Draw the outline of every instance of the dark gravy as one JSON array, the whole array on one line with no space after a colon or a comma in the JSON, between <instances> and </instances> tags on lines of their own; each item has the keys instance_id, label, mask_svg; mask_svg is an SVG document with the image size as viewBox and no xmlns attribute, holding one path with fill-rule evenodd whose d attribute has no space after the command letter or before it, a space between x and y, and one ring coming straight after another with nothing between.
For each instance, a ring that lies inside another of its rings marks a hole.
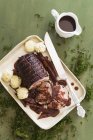
<instances>
[{"instance_id":1,"label":"dark gravy","mask_svg":"<svg viewBox=\"0 0 93 140\"><path fill-rule=\"evenodd\" d=\"M68 32L72 32L76 29L76 25L75 21L72 17L68 16L66 16L62 17L59 21L59 25L61 29Z\"/></svg>"}]
</instances>

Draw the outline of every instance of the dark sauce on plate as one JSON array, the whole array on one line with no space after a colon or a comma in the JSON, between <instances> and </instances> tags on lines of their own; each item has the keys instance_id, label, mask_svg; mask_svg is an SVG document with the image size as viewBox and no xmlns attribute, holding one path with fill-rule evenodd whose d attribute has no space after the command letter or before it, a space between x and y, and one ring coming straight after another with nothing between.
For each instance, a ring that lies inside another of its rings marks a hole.
<instances>
[{"instance_id":1,"label":"dark sauce on plate","mask_svg":"<svg viewBox=\"0 0 93 140\"><path fill-rule=\"evenodd\" d=\"M61 29L67 32L71 32L75 31L76 27L76 24L74 19L70 16L66 16L62 17L59 21L59 25Z\"/></svg>"},{"instance_id":2,"label":"dark sauce on plate","mask_svg":"<svg viewBox=\"0 0 93 140\"><path fill-rule=\"evenodd\" d=\"M72 81L71 85L74 86L74 83Z\"/></svg>"},{"instance_id":3,"label":"dark sauce on plate","mask_svg":"<svg viewBox=\"0 0 93 140\"><path fill-rule=\"evenodd\" d=\"M79 88L77 86L73 89L78 90Z\"/></svg>"}]
</instances>

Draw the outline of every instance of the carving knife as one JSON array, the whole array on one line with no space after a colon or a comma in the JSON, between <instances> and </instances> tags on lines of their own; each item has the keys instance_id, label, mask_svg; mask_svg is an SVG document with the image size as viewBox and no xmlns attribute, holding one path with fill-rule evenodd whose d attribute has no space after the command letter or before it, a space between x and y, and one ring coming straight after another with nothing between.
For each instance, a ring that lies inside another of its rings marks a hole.
<instances>
[{"instance_id":1,"label":"carving knife","mask_svg":"<svg viewBox=\"0 0 93 140\"><path fill-rule=\"evenodd\" d=\"M81 105L80 106L80 102L75 92L70 84L69 79L68 79L65 71L60 60L60 58L59 58L54 46L48 33L47 31L44 38L44 42L48 51L49 54L54 65L60 79L62 79L66 80L68 86L73 100L77 108L77 114L83 118L85 115L85 111Z\"/></svg>"}]
</instances>

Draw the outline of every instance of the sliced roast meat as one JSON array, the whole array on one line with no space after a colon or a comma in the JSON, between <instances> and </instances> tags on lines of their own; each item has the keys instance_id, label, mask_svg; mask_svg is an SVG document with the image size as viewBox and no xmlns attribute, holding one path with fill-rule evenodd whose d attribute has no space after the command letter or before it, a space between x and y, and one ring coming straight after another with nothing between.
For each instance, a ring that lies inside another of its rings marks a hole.
<instances>
[{"instance_id":1,"label":"sliced roast meat","mask_svg":"<svg viewBox=\"0 0 93 140\"><path fill-rule=\"evenodd\" d=\"M53 90L52 88L53 93L52 91L53 100L49 105L48 107L50 108L54 108L59 109L62 107L69 106L71 103L71 98L69 96L68 91L65 91L67 90L60 85L57 85L53 86Z\"/></svg>"},{"instance_id":2,"label":"sliced roast meat","mask_svg":"<svg viewBox=\"0 0 93 140\"><path fill-rule=\"evenodd\" d=\"M47 71L48 71L50 78L54 84L56 83L58 74L57 73L55 68L52 62L53 61L48 60L48 57L45 57L41 54L43 53L38 53L37 56L38 58L42 63Z\"/></svg>"},{"instance_id":3,"label":"sliced roast meat","mask_svg":"<svg viewBox=\"0 0 93 140\"><path fill-rule=\"evenodd\" d=\"M58 115L59 114L59 110L57 109L45 109L40 115L38 119L40 119L48 117L54 117Z\"/></svg>"},{"instance_id":4,"label":"sliced roast meat","mask_svg":"<svg viewBox=\"0 0 93 140\"><path fill-rule=\"evenodd\" d=\"M51 93L47 91L49 90L44 89L46 90L42 91L39 93L38 94L36 97L36 102L40 104L44 104L42 105L46 104L45 105L51 102L52 98L51 94L49 94Z\"/></svg>"},{"instance_id":5,"label":"sliced roast meat","mask_svg":"<svg viewBox=\"0 0 93 140\"><path fill-rule=\"evenodd\" d=\"M60 109L62 107L61 104L54 99L48 104L48 108L53 109Z\"/></svg>"},{"instance_id":6,"label":"sliced roast meat","mask_svg":"<svg viewBox=\"0 0 93 140\"><path fill-rule=\"evenodd\" d=\"M41 86L40 84L38 88L37 86L38 92L36 95L35 101L39 104L41 104L45 105L51 102L52 98L52 89L51 82L49 81L45 81L41 83Z\"/></svg>"}]
</instances>

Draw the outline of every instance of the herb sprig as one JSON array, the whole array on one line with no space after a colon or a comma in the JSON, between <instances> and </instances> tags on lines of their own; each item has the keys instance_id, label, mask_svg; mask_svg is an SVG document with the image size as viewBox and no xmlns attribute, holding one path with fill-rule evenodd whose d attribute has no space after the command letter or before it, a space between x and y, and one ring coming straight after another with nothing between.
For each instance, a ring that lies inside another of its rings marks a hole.
<instances>
[{"instance_id":1,"label":"herb sprig","mask_svg":"<svg viewBox=\"0 0 93 140\"><path fill-rule=\"evenodd\" d=\"M87 85L86 89L86 93L85 100L88 101L93 100L93 86L92 85L88 87Z\"/></svg>"},{"instance_id":2,"label":"herb sprig","mask_svg":"<svg viewBox=\"0 0 93 140\"><path fill-rule=\"evenodd\" d=\"M37 13L33 15L38 19L42 20L44 17L43 18L40 14Z\"/></svg>"}]
</instances>

